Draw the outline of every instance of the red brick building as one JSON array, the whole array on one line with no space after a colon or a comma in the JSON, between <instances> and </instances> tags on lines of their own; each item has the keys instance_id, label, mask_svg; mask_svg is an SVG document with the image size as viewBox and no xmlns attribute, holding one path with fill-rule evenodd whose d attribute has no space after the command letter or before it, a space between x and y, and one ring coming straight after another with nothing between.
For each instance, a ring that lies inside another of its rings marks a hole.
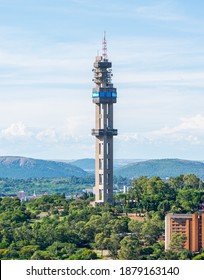
<instances>
[{"instance_id":1,"label":"red brick building","mask_svg":"<svg viewBox=\"0 0 204 280\"><path fill-rule=\"evenodd\" d=\"M167 250L169 247L172 237L173 233L178 233L182 234L186 236L186 240L184 246L184 248L189 250L192 252L199 252L203 247L204 249L204 214L172 214L170 213L166 215L165 220L165 249Z\"/></svg>"}]
</instances>

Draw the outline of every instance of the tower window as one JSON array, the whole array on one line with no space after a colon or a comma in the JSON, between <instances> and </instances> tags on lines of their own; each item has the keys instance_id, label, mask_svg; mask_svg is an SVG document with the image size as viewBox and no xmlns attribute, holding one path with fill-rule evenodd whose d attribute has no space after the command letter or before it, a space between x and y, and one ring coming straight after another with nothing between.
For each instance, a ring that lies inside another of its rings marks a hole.
<instances>
[{"instance_id":1,"label":"tower window","mask_svg":"<svg viewBox=\"0 0 204 280\"><path fill-rule=\"evenodd\" d=\"M103 160L101 159L99 159L99 169L102 169L103 165Z\"/></svg>"},{"instance_id":2,"label":"tower window","mask_svg":"<svg viewBox=\"0 0 204 280\"><path fill-rule=\"evenodd\" d=\"M109 104L107 104L107 112L105 113L109 114Z\"/></svg>"},{"instance_id":3,"label":"tower window","mask_svg":"<svg viewBox=\"0 0 204 280\"><path fill-rule=\"evenodd\" d=\"M102 174L99 174L99 184L101 185L103 181L103 179L101 178L103 178Z\"/></svg>"},{"instance_id":4,"label":"tower window","mask_svg":"<svg viewBox=\"0 0 204 280\"><path fill-rule=\"evenodd\" d=\"M102 200L102 191L103 190L99 189L99 200Z\"/></svg>"},{"instance_id":5,"label":"tower window","mask_svg":"<svg viewBox=\"0 0 204 280\"><path fill-rule=\"evenodd\" d=\"M108 172L106 175L106 184L109 184L110 178L110 174Z\"/></svg>"},{"instance_id":6,"label":"tower window","mask_svg":"<svg viewBox=\"0 0 204 280\"><path fill-rule=\"evenodd\" d=\"M110 159L108 157L106 163L106 168L109 169L110 168L109 164L110 166Z\"/></svg>"},{"instance_id":7,"label":"tower window","mask_svg":"<svg viewBox=\"0 0 204 280\"><path fill-rule=\"evenodd\" d=\"M107 143L107 155L109 155L110 151L110 143Z\"/></svg>"},{"instance_id":8,"label":"tower window","mask_svg":"<svg viewBox=\"0 0 204 280\"><path fill-rule=\"evenodd\" d=\"M107 127L111 126L110 125L109 117L107 115Z\"/></svg>"}]
</instances>

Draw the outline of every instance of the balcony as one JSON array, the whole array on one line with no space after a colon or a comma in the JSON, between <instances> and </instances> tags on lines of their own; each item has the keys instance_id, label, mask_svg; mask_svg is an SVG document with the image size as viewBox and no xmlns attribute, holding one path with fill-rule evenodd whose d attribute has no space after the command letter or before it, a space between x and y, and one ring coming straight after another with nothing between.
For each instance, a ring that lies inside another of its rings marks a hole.
<instances>
[{"instance_id":1,"label":"balcony","mask_svg":"<svg viewBox=\"0 0 204 280\"><path fill-rule=\"evenodd\" d=\"M106 135L111 136L117 136L118 132L118 130L116 129L107 129L106 131Z\"/></svg>"},{"instance_id":2,"label":"balcony","mask_svg":"<svg viewBox=\"0 0 204 280\"><path fill-rule=\"evenodd\" d=\"M92 129L92 135L94 136L98 136L96 137L101 136L106 136L104 135L109 136L116 136L118 133L117 129L113 129L108 128L104 129Z\"/></svg>"}]
</instances>

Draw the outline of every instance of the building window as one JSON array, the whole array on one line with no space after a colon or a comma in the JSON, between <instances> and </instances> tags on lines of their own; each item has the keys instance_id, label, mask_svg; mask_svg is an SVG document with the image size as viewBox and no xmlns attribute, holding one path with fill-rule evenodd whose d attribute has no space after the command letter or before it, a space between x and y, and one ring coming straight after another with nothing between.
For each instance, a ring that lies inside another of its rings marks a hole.
<instances>
[{"instance_id":1,"label":"building window","mask_svg":"<svg viewBox=\"0 0 204 280\"><path fill-rule=\"evenodd\" d=\"M107 115L107 127L111 126L109 124L109 117Z\"/></svg>"},{"instance_id":2,"label":"building window","mask_svg":"<svg viewBox=\"0 0 204 280\"><path fill-rule=\"evenodd\" d=\"M102 200L102 191L103 190L99 189L99 200Z\"/></svg>"},{"instance_id":3,"label":"building window","mask_svg":"<svg viewBox=\"0 0 204 280\"><path fill-rule=\"evenodd\" d=\"M99 129L102 129L102 125L103 123L101 117L99 117Z\"/></svg>"},{"instance_id":4,"label":"building window","mask_svg":"<svg viewBox=\"0 0 204 280\"><path fill-rule=\"evenodd\" d=\"M110 181L110 174L108 172L106 175L106 184L108 185Z\"/></svg>"},{"instance_id":5,"label":"building window","mask_svg":"<svg viewBox=\"0 0 204 280\"><path fill-rule=\"evenodd\" d=\"M106 163L106 168L109 169L110 167L110 159L108 157Z\"/></svg>"},{"instance_id":6,"label":"building window","mask_svg":"<svg viewBox=\"0 0 204 280\"><path fill-rule=\"evenodd\" d=\"M102 174L99 174L99 184L101 185L103 182L103 178Z\"/></svg>"},{"instance_id":7,"label":"building window","mask_svg":"<svg viewBox=\"0 0 204 280\"><path fill-rule=\"evenodd\" d=\"M109 155L110 151L110 143L107 143L107 155Z\"/></svg>"},{"instance_id":8,"label":"building window","mask_svg":"<svg viewBox=\"0 0 204 280\"><path fill-rule=\"evenodd\" d=\"M103 160L101 159L99 159L99 169L101 170L103 167Z\"/></svg>"},{"instance_id":9,"label":"building window","mask_svg":"<svg viewBox=\"0 0 204 280\"><path fill-rule=\"evenodd\" d=\"M107 104L107 112L105 113L109 114L110 108L109 109L109 104Z\"/></svg>"}]
</instances>

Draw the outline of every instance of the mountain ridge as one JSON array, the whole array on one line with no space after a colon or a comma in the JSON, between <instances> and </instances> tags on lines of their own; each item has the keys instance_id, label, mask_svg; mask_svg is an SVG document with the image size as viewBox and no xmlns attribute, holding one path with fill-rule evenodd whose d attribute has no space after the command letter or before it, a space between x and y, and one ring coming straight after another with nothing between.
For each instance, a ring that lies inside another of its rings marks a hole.
<instances>
[{"instance_id":1,"label":"mountain ridge","mask_svg":"<svg viewBox=\"0 0 204 280\"><path fill-rule=\"evenodd\" d=\"M94 161L96 160L88 158L71 161L68 162L55 160L46 160L30 158L18 156L0 156L0 178L14 178L18 179L35 178L67 178L73 176L78 177L82 177L93 174L95 166ZM135 160L120 160L120 164L116 162L114 165L114 175L130 178L134 177L145 176L149 177L158 176L162 178L178 176L182 174L188 174L192 173L204 180L204 163L201 161L197 161L178 159L166 159L137 160L135 162L131 162Z\"/></svg>"},{"instance_id":2,"label":"mountain ridge","mask_svg":"<svg viewBox=\"0 0 204 280\"><path fill-rule=\"evenodd\" d=\"M80 168L72 165L68 163L60 162L49 160L44 160L24 157L18 156L0 156L0 178L15 178L19 179L32 178L44 178L69 177L74 176L79 177L86 176L87 172Z\"/></svg>"},{"instance_id":3,"label":"mountain ridge","mask_svg":"<svg viewBox=\"0 0 204 280\"><path fill-rule=\"evenodd\" d=\"M132 163L117 169L114 174L115 175L131 178L134 177L145 176L149 177L158 176L162 178L169 177L174 177L178 176L182 174L188 174L192 173L201 178L204 179L204 163L200 161L196 161L179 159L170 159L166 158L168 159L153 159L145 161L138 162L136 163Z\"/></svg>"},{"instance_id":4,"label":"mountain ridge","mask_svg":"<svg viewBox=\"0 0 204 280\"><path fill-rule=\"evenodd\" d=\"M70 164L77 166L85 170L86 171L90 172L94 172L95 168L95 159L93 158L82 158L84 159L80 159L69 161ZM114 170L125 165L130 164L128 163L133 163L141 161L145 161L141 159L114 159L113 166L114 164Z\"/></svg>"}]
</instances>

